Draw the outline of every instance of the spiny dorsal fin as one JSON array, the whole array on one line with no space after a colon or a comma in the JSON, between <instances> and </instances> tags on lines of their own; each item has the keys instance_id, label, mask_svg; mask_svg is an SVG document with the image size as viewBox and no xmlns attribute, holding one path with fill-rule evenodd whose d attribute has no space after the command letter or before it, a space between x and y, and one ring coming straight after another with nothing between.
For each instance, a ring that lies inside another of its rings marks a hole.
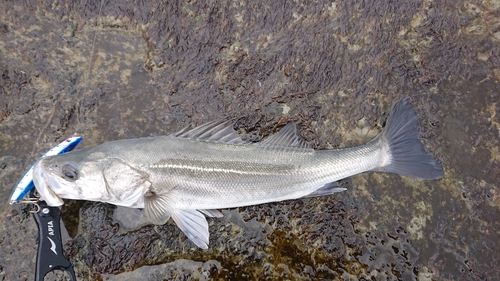
<instances>
[{"instance_id":1,"label":"spiny dorsal fin","mask_svg":"<svg viewBox=\"0 0 500 281\"><path fill-rule=\"evenodd\" d=\"M296 126L293 122L288 124L278 132L270 136L265 140L258 143L255 145L270 147L289 147L309 149L311 148L309 144L301 137L297 133Z\"/></svg>"},{"instance_id":2,"label":"spiny dorsal fin","mask_svg":"<svg viewBox=\"0 0 500 281\"><path fill-rule=\"evenodd\" d=\"M209 122L193 128L188 127L181 130L173 134L173 136L181 138L190 139L199 141L218 142L234 144L246 144L247 142L243 141L236 131L233 128L233 121L231 120L226 121L220 120Z\"/></svg>"}]
</instances>

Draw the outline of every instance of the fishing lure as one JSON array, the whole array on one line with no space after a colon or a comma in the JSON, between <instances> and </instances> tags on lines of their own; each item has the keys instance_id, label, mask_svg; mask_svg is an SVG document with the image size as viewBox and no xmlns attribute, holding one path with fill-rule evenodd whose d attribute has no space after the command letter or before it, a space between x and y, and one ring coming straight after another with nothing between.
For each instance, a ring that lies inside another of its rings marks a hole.
<instances>
[{"instance_id":1,"label":"fishing lure","mask_svg":"<svg viewBox=\"0 0 500 281\"><path fill-rule=\"evenodd\" d=\"M32 165L28 171L24 175L19 182L16 187L13 191L8 202L12 205L20 202L24 196L34 188L33 177L33 173L34 165ZM74 136L67 139L60 143L56 146L51 149L40 158L43 158L49 156L53 156L63 154L72 150L82 141L82 136Z\"/></svg>"}]
</instances>

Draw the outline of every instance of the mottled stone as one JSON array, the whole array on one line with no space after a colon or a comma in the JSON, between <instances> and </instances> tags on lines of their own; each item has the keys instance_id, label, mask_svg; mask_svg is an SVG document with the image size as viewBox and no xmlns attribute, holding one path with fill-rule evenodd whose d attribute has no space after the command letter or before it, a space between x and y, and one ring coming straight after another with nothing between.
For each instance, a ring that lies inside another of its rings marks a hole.
<instances>
[{"instance_id":1,"label":"mottled stone","mask_svg":"<svg viewBox=\"0 0 500 281\"><path fill-rule=\"evenodd\" d=\"M499 1L226 1L60 1L0 1L0 189L0 253L0 280L33 280L38 230L25 205L8 206L9 194L26 169L44 152L74 132L84 135L84 147L116 139L169 134L185 126L222 118L236 118L235 126L247 140L258 141L291 121L296 122L301 135L317 149L353 146L366 142L380 132L393 102L408 95L421 121L420 135L427 149L444 164L445 177L438 181L421 181L393 175L363 174L342 182L349 191L327 197L304 199L223 210L224 218L209 219L210 239L209 250L197 249L171 221L161 226L128 223L141 215L120 212L112 205L67 200L62 210L65 227L65 253L72 262L79 279L108 280L368 280L494 280L499 278L500 184L500 107L498 100L500 73ZM47 279L58 280L64 277L60 271Z\"/></svg>"}]
</instances>

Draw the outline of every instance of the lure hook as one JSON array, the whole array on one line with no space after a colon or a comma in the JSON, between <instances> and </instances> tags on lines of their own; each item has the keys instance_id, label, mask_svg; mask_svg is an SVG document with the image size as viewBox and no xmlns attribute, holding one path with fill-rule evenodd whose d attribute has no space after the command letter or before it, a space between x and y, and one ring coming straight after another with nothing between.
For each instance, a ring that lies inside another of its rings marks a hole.
<instances>
[{"instance_id":1,"label":"lure hook","mask_svg":"<svg viewBox=\"0 0 500 281\"><path fill-rule=\"evenodd\" d=\"M36 207L36 208L37 209L33 210L28 211L33 214L36 214L40 212L41 208L38 203L40 201L39 198L29 198L28 200L23 200L18 202L20 203L29 204Z\"/></svg>"}]
</instances>

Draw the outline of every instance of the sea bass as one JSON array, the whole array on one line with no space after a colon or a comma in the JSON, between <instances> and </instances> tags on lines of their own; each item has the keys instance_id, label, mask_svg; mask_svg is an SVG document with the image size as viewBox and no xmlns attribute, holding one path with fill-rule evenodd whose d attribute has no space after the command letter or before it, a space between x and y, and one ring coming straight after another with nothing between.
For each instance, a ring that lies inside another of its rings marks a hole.
<instances>
[{"instance_id":1,"label":"sea bass","mask_svg":"<svg viewBox=\"0 0 500 281\"><path fill-rule=\"evenodd\" d=\"M234 130L230 121L208 123L192 129L186 129L171 135L112 141L90 148L74 151L61 155L43 158L35 164L34 176L35 186L43 200L52 206L64 205L62 198L98 201L134 208L144 208L146 216L152 224L164 224L171 217L188 238L199 247L208 249L209 239L208 224L205 217L222 217L221 213L215 209L238 207L306 197L325 195L345 191L334 182L347 177L369 171L393 173L423 179L437 179L443 177L443 169L437 160L424 150L417 133L418 123L416 115L409 102L404 99L396 103L391 112L384 130L374 139L363 145L344 149L314 150L297 134L295 124L290 123L277 133L258 143L244 142Z\"/></svg>"}]
</instances>

